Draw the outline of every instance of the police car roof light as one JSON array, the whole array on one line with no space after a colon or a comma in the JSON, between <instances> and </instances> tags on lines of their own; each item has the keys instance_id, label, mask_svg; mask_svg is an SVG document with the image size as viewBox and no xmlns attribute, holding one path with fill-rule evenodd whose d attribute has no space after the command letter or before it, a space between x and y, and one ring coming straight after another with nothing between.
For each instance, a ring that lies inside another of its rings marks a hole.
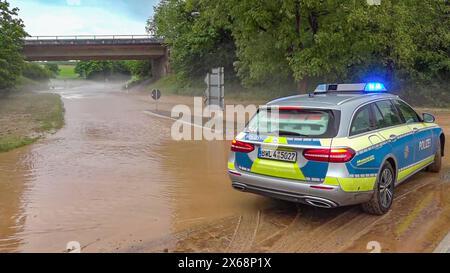
<instances>
[{"instance_id":1,"label":"police car roof light","mask_svg":"<svg viewBox=\"0 0 450 273\"><path fill-rule=\"evenodd\" d=\"M384 84L376 82L371 82L366 84L365 89L366 92L383 92L387 91L384 85Z\"/></svg>"},{"instance_id":2,"label":"police car roof light","mask_svg":"<svg viewBox=\"0 0 450 273\"><path fill-rule=\"evenodd\" d=\"M384 85L384 84L376 82L371 82L369 83L365 83L343 84L322 84L318 85L314 92L315 93L340 92L385 92L387 91Z\"/></svg>"}]
</instances>

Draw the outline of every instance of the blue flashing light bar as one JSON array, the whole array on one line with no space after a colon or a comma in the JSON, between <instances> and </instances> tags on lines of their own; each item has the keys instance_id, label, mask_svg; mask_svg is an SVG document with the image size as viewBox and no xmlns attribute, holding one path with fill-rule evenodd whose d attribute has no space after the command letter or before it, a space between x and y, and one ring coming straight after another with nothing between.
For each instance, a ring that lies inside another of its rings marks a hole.
<instances>
[{"instance_id":1,"label":"blue flashing light bar","mask_svg":"<svg viewBox=\"0 0 450 273\"><path fill-rule=\"evenodd\" d=\"M365 87L365 91L368 92L385 92L387 91L384 85L384 84L376 82L372 83L371 81L371 83L367 83Z\"/></svg>"},{"instance_id":2,"label":"blue flashing light bar","mask_svg":"<svg viewBox=\"0 0 450 273\"><path fill-rule=\"evenodd\" d=\"M369 83L365 83L343 84L322 84L318 85L314 92L315 93L339 92L386 92L387 90L384 85L383 83L375 82L370 82Z\"/></svg>"}]
</instances>

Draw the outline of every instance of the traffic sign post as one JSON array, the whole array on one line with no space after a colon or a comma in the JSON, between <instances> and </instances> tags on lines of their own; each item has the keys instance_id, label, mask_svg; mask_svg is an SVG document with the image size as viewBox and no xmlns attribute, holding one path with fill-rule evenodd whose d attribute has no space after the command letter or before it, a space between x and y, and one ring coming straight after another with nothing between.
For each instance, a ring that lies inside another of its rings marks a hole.
<instances>
[{"instance_id":1,"label":"traffic sign post","mask_svg":"<svg viewBox=\"0 0 450 273\"><path fill-rule=\"evenodd\" d=\"M224 109L224 70L223 66L218 68L213 68L209 74L208 72L205 78L205 83L207 84L207 88L205 91L205 105L216 105Z\"/></svg>"}]
</instances>

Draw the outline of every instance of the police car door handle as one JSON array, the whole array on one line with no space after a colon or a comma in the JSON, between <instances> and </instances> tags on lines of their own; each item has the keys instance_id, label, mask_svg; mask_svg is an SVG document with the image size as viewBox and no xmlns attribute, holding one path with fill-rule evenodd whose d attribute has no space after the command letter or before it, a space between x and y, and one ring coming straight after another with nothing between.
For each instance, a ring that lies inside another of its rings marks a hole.
<instances>
[{"instance_id":1,"label":"police car door handle","mask_svg":"<svg viewBox=\"0 0 450 273\"><path fill-rule=\"evenodd\" d=\"M415 133L418 132L419 129L417 128L413 128L413 132Z\"/></svg>"},{"instance_id":2,"label":"police car door handle","mask_svg":"<svg viewBox=\"0 0 450 273\"><path fill-rule=\"evenodd\" d=\"M389 136L389 141L393 142L396 141L398 137L396 137L398 136L393 134Z\"/></svg>"}]
</instances>

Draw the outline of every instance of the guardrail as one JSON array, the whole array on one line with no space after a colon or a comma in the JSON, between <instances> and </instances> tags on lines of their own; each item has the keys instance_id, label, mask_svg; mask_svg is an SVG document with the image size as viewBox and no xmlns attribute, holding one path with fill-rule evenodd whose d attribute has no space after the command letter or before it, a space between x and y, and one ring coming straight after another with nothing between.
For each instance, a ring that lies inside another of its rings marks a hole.
<instances>
[{"instance_id":1,"label":"guardrail","mask_svg":"<svg viewBox=\"0 0 450 273\"><path fill-rule=\"evenodd\" d=\"M28 41L34 41L63 40L124 40L147 39L157 39L155 36L151 35L76 35L70 36L64 35L66 36L34 36L26 37L25 40Z\"/></svg>"}]
</instances>

